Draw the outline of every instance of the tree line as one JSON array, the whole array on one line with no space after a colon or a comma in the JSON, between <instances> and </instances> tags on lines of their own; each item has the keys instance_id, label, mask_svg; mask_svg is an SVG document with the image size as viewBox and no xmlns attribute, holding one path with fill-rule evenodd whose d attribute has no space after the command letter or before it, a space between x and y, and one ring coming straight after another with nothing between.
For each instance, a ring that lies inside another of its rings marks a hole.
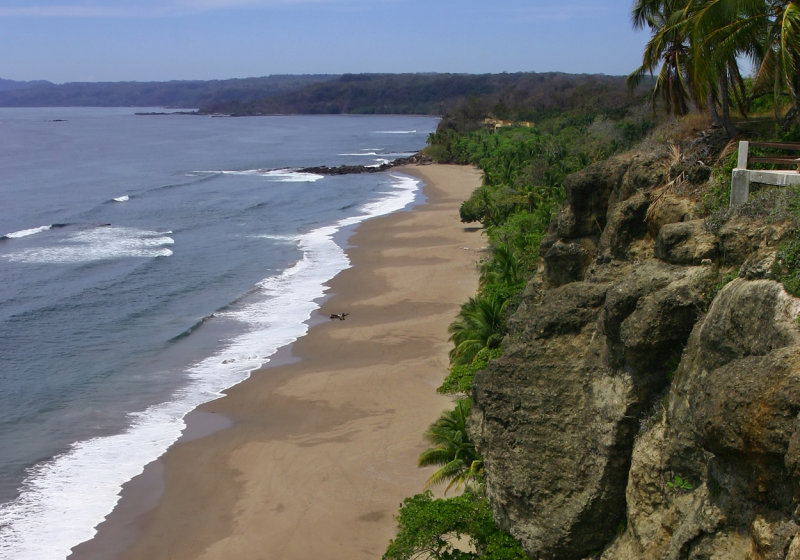
<instances>
[{"instance_id":1,"label":"tree line","mask_svg":"<svg viewBox=\"0 0 800 560\"><path fill-rule=\"evenodd\" d=\"M549 73L460 74L444 73L371 74L347 74L332 80L309 85L294 91L253 100L235 100L201 106L201 112L243 115L276 114L412 114L449 115L453 122L471 123L491 112L500 119L535 120L555 115L579 106L594 107L600 100L610 107L627 105L631 98L622 76Z\"/></svg>"}]
</instances>

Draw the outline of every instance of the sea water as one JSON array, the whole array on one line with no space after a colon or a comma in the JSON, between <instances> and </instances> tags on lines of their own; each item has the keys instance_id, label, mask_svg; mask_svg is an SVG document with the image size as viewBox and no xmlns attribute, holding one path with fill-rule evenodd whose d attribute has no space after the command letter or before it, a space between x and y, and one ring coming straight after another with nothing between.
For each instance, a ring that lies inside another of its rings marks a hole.
<instances>
[{"instance_id":1,"label":"sea water","mask_svg":"<svg viewBox=\"0 0 800 560\"><path fill-rule=\"evenodd\" d=\"M405 208L418 197L419 181L395 172L326 176L297 172L302 167L348 164L377 165L420 150L437 121L429 117L359 116L291 116L228 118L181 115L136 115L133 109L62 108L0 109L0 559L65 559L72 547L94 536L94 528L113 509L122 486L180 437L186 413L244 379L279 349L303 335L326 290L325 283L349 264L342 245L343 232L365 219Z\"/></svg>"}]
</instances>

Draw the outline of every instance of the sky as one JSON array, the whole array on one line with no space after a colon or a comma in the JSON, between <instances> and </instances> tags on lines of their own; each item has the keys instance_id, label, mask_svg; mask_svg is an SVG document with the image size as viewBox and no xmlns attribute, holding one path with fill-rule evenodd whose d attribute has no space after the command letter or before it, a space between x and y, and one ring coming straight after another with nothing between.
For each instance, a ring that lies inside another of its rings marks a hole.
<instances>
[{"instance_id":1,"label":"sky","mask_svg":"<svg viewBox=\"0 0 800 560\"><path fill-rule=\"evenodd\" d=\"M627 75L640 65L647 32L632 30L630 15L632 0L245 0L0 0L0 78L17 80L82 81L150 81L239 78L277 74L331 74L373 72L431 72L490 73L527 71Z\"/></svg>"}]
</instances>

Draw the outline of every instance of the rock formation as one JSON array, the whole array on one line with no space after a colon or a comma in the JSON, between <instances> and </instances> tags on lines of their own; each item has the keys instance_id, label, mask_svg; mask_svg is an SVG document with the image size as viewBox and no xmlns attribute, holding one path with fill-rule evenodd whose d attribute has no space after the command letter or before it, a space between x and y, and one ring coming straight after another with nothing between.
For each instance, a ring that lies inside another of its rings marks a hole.
<instances>
[{"instance_id":1,"label":"rock formation","mask_svg":"<svg viewBox=\"0 0 800 560\"><path fill-rule=\"evenodd\" d=\"M709 154L695 151L675 162L658 156L622 155L592 166L566 179L567 203L540 246L540 271L527 288L504 341L504 355L475 376L470 433L485 461L487 494L497 522L519 540L532 559L739 558L800 558L800 365L800 302L768 277L777 244L792 230L788 225L735 216L716 228L697 217L692 189L708 179ZM741 276L723 286L725 270Z\"/></svg>"}]
</instances>

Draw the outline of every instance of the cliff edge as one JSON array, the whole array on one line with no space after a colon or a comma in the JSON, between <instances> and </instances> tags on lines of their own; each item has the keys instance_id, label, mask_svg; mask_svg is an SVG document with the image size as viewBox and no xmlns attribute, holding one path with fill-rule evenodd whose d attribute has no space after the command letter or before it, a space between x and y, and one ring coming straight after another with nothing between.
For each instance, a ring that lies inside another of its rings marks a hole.
<instances>
[{"instance_id":1,"label":"cliff edge","mask_svg":"<svg viewBox=\"0 0 800 560\"><path fill-rule=\"evenodd\" d=\"M800 302L770 277L778 245L794 232L795 224L786 219L729 212L717 221L699 218L698 195L711 174L707 163L720 155L721 137L708 133L672 152L624 154L593 165L565 180L567 201L541 244L539 272L525 290L523 300L509 324L503 355L476 375L469 431L485 462L487 494L497 521L520 541L531 559L731 558L800 559L800 327Z\"/></svg>"}]
</instances>

